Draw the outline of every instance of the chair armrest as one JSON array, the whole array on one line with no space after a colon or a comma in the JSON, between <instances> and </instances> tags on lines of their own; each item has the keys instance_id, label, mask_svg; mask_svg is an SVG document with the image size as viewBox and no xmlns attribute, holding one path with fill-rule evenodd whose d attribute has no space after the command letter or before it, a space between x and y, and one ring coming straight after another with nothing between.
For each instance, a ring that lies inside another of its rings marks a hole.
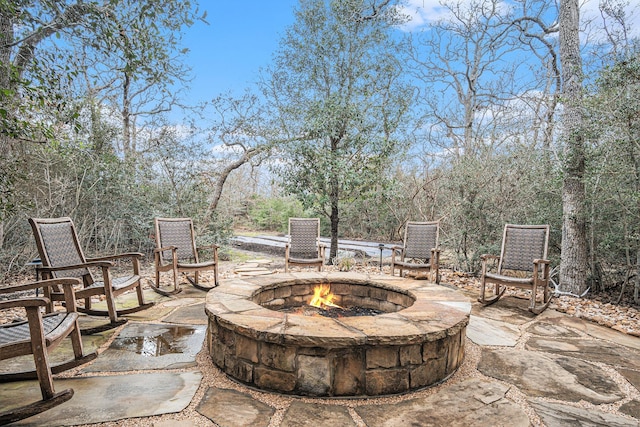
<instances>
[{"instance_id":1,"label":"chair armrest","mask_svg":"<svg viewBox=\"0 0 640 427\"><path fill-rule=\"evenodd\" d=\"M23 308L30 307L45 307L50 303L50 299L41 297L35 298L25 298L13 299L4 301L0 301L0 309L16 308L23 307Z\"/></svg>"},{"instance_id":2,"label":"chair armrest","mask_svg":"<svg viewBox=\"0 0 640 427\"><path fill-rule=\"evenodd\" d=\"M87 259L88 262L101 261L107 261L116 260L124 258L133 258L140 259L144 258L144 254L136 252L132 252L128 253L125 253L114 255L100 257L96 257Z\"/></svg>"},{"instance_id":3,"label":"chair armrest","mask_svg":"<svg viewBox=\"0 0 640 427\"><path fill-rule=\"evenodd\" d=\"M71 278L58 278L54 279L51 279L34 282L26 284L12 285L4 287L0 287L0 294L4 294L40 288L61 285L72 285L81 285L82 283L81 279Z\"/></svg>"},{"instance_id":4,"label":"chair armrest","mask_svg":"<svg viewBox=\"0 0 640 427\"><path fill-rule=\"evenodd\" d=\"M0 288L0 294L9 293L47 287L53 288L58 286L62 286L65 298L67 312L76 311L74 286L82 285L82 281L80 279L72 278L56 278L25 284L8 286L6 287ZM9 300L12 301L35 300L40 301L36 304L31 304L34 305L40 306L43 300L47 306L51 304L51 301L47 298L24 298L22 299Z\"/></svg>"},{"instance_id":5,"label":"chair armrest","mask_svg":"<svg viewBox=\"0 0 640 427\"><path fill-rule=\"evenodd\" d=\"M550 264L550 260L540 259L534 259L533 262L535 264Z\"/></svg>"},{"instance_id":6,"label":"chair armrest","mask_svg":"<svg viewBox=\"0 0 640 427\"><path fill-rule=\"evenodd\" d=\"M319 243L318 246L318 252L319 258L325 259L326 245L322 243Z\"/></svg>"},{"instance_id":7,"label":"chair armrest","mask_svg":"<svg viewBox=\"0 0 640 427\"><path fill-rule=\"evenodd\" d=\"M59 271L72 270L90 267L94 267L109 268L113 266L113 263L106 261L90 261L85 263L66 266L54 267L45 266L37 268L42 272L47 273Z\"/></svg>"},{"instance_id":8,"label":"chair armrest","mask_svg":"<svg viewBox=\"0 0 640 427\"><path fill-rule=\"evenodd\" d=\"M196 250L217 249L219 248L219 246L215 244L212 244L208 245L200 246L196 247Z\"/></svg>"},{"instance_id":9,"label":"chair armrest","mask_svg":"<svg viewBox=\"0 0 640 427\"><path fill-rule=\"evenodd\" d=\"M155 254L171 250L176 252L177 248L176 246L166 246L168 247L163 247L153 249Z\"/></svg>"},{"instance_id":10,"label":"chair armrest","mask_svg":"<svg viewBox=\"0 0 640 427\"><path fill-rule=\"evenodd\" d=\"M404 247L396 245L390 247L392 258L391 263L394 264L396 257L396 255L400 255L401 259L403 256L402 256L404 249Z\"/></svg>"}]
</instances>

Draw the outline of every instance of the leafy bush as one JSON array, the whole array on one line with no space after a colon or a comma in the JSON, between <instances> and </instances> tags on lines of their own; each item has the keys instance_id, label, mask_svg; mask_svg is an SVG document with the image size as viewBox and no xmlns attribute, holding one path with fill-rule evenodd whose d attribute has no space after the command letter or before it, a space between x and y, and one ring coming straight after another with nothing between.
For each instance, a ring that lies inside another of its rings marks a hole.
<instances>
[{"instance_id":1,"label":"leafy bush","mask_svg":"<svg viewBox=\"0 0 640 427\"><path fill-rule=\"evenodd\" d=\"M255 197L252 201L249 210L249 218L254 227L260 230L265 230L276 231L284 233L288 232L288 218L293 217L303 217L310 216L304 210L301 202L288 198L271 198Z\"/></svg>"}]
</instances>

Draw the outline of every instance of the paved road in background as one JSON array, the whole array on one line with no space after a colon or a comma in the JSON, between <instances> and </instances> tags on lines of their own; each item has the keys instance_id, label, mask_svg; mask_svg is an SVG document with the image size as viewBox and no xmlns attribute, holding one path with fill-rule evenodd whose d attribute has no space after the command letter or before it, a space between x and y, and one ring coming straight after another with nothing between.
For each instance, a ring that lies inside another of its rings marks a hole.
<instances>
[{"instance_id":1,"label":"paved road in background","mask_svg":"<svg viewBox=\"0 0 640 427\"><path fill-rule=\"evenodd\" d=\"M284 249L285 245L288 240L287 236L266 236L236 236L231 239L232 243L241 247L245 246L256 247L264 246L266 251L270 253L282 253L284 256ZM340 239L338 240L338 251L351 251L363 253L372 258L378 259L380 256L380 242L357 241ZM382 257L386 258L391 256L391 244L386 243L383 247L382 252ZM322 237L319 239L329 248L331 239Z\"/></svg>"}]
</instances>

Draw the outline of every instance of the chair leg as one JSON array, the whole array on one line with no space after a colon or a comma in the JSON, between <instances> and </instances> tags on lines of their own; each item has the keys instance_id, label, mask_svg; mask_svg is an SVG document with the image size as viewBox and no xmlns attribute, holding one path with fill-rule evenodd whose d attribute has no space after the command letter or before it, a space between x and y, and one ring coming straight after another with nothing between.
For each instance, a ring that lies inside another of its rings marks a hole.
<instances>
[{"instance_id":1,"label":"chair leg","mask_svg":"<svg viewBox=\"0 0 640 427\"><path fill-rule=\"evenodd\" d=\"M137 296L138 300L138 304L141 306L145 304L143 291L142 288L141 280L138 280L138 283L136 287Z\"/></svg>"},{"instance_id":2,"label":"chair leg","mask_svg":"<svg viewBox=\"0 0 640 427\"><path fill-rule=\"evenodd\" d=\"M55 393L48 355L44 337L44 332L42 328L42 316L39 311L39 307L27 308L27 316L30 327L31 348L34 359L36 372L40 386L42 398L45 400L52 398Z\"/></svg>"},{"instance_id":3,"label":"chair leg","mask_svg":"<svg viewBox=\"0 0 640 427\"><path fill-rule=\"evenodd\" d=\"M536 296L534 292L535 286L532 290L531 302L530 304L529 311L537 315L541 313L548 308L550 304L552 295L550 293L546 285L543 290L543 300L541 304L536 307Z\"/></svg>"},{"instance_id":4,"label":"chair leg","mask_svg":"<svg viewBox=\"0 0 640 427\"><path fill-rule=\"evenodd\" d=\"M173 290L165 290L161 288L160 283L160 271L156 271L156 280L155 285L153 282L149 281L151 288L157 293L164 296L169 296L177 294L181 292L182 288L177 285L177 274L174 270L173 274L174 278L174 282ZM141 302L139 306L146 306L145 302ZM143 292L140 286L139 288L139 292ZM138 299L140 303L140 296L139 296Z\"/></svg>"},{"instance_id":5,"label":"chair leg","mask_svg":"<svg viewBox=\"0 0 640 427\"><path fill-rule=\"evenodd\" d=\"M495 284L495 288L493 297L487 298L486 295L486 280L484 275L481 280L481 284L480 295L477 301L484 305L489 305L494 303L498 301L506 291L506 286L500 286L499 284Z\"/></svg>"}]
</instances>

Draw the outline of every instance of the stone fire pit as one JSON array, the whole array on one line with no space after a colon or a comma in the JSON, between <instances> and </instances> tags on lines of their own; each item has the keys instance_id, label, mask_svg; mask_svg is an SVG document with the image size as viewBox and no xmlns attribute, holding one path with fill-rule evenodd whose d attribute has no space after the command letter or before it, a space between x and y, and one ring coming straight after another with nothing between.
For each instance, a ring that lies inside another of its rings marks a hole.
<instances>
[{"instance_id":1,"label":"stone fire pit","mask_svg":"<svg viewBox=\"0 0 640 427\"><path fill-rule=\"evenodd\" d=\"M208 345L213 363L234 379L260 389L305 396L373 396L402 393L426 387L443 381L456 371L463 359L465 333L471 307L469 299L454 290L425 281L386 276L367 277L359 274L345 273L313 273L283 274L222 280L219 286L208 292L206 300L206 312L208 316ZM360 307L381 310L383 314L372 316L333 318L281 312L277 310L306 304L311 298L315 285L330 284L338 305Z\"/></svg>"}]
</instances>

